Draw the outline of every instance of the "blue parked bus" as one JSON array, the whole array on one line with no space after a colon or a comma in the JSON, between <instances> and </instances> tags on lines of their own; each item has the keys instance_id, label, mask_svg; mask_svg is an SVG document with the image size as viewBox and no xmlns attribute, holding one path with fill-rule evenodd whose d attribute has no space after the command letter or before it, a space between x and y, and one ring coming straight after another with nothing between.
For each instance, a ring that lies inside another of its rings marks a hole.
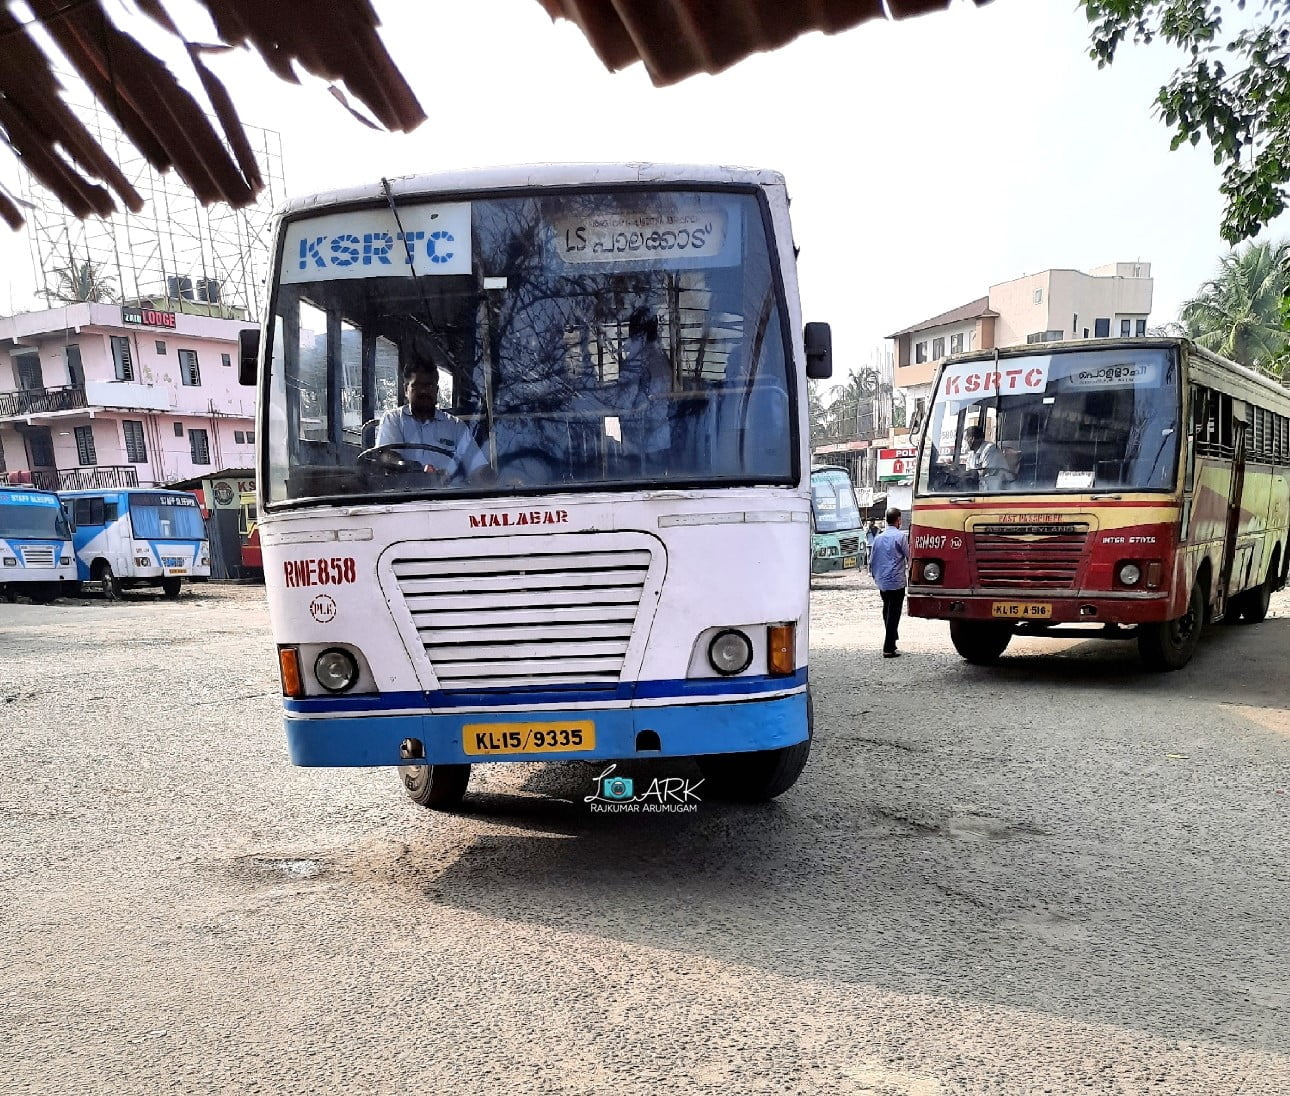
<instances>
[{"instance_id":1,"label":"blue parked bus","mask_svg":"<svg viewBox=\"0 0 1290 1096\"><path fill-rule=\"evenodd\" d=\"M106 489L66 492L62 496L71 511L75 527L74 540L78 576L81 581L98 583L108 598L117 597L124 588L143 586L160 587L168 598L178 598L184 579L204 578L210 575L210 551L201 511L196 498L188 492L157 489Z\"/></svg>"},{"instance_id":2,"label":"blue parked bus","mask_svg":"<svg viewBox=\"0 0 1290 1096\"><path fill-rule=\"evenodd\" d=\"M21 594L44 604L63 593L72 592L77 578L73 551L71 526L66 510L55 493L36 489L0 486L0 594L11 602Z\"/></svg>"}]
</instances>

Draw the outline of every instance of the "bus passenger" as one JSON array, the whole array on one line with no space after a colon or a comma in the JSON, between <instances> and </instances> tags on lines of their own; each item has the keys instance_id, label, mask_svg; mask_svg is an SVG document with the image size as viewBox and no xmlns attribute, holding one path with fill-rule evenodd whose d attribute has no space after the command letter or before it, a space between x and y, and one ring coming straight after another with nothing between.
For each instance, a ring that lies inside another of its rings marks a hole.
<instances>
[{"instance_id":1,"label":"bus passenger","mask_svg":"<svg viewBox=\"0 0 1290 1096\"><path fill-rule=\"evenodd\" d=\"M422 463L426 472L443 476L447 480L468 480L472 485L487 481L490 470L487 459L475 441L467 425L437 407L439 372L431 362L418 359L407 363L403 372L407 402L403 406L386 411L380 420L376 440L377 446L404 444L421 447L401 450L399 454L406 459Z\"/></svg>"},{"instance_id":2,"label":"bus passenger","mask_svg":"<svg viewBox=\"0 0 1290 1096\"><path fill-rule=\"evenodd\" d=\"M630 451L647 467L657 471L666 466L672 442L671 425L673 377L671 363L658 341L659 318L641 307L631 314L620 382L628 388L631 413L625 420L624 440Z\"/></svg>"}]
</instances>

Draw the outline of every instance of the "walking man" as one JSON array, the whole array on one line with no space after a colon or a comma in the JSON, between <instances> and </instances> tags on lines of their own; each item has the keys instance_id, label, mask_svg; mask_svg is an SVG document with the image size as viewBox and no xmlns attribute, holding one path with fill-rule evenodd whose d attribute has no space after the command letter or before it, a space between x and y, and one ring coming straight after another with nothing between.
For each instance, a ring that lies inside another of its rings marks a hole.
<instances>
[{"instance_id":1,"label":"walking man","mask_svg":"<svg viewBox=\"0 0 1290 1096\"><path fill-rule=\"evenodd\" d=\"M885 630L883 658L896 658L900 653L896 647L899 623L903 607L909 551L907 535L900 527L902 514L898 508L891 508L886 515L887 528L873 541L870 560L870 571L878 587L882 601L882 613Z\"/></svg>"}]
</instances>

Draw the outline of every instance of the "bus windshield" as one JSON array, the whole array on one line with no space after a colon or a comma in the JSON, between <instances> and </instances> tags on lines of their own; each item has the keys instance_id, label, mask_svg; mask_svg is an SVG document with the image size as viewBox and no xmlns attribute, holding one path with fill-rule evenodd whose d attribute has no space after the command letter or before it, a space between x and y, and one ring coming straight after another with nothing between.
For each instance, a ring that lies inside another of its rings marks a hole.
<instances>
[{"instance_id":1,"label":"bus windshield","mask_svg":"<svg viewBox=\"0 0 1290 1096\"><path fill-rule=\"evenodd\" d=\"M1180 395L1176 349L1146 346L1026 353L951 362L943 370L928 421L919 479L920 495L1081 492L1098 489L1163 490L1173 487L1178 449Z\"/></svg>"},{"instance_id":2,"label":"bus windshield","mask_svg":"<svg viewBox=\"0 0 1290 1096\"><path fill-rule=\"evenodd\" d=\"M816 532L829 533L858 529L861 524L858 502L848 473L840 469L813 471L811 479L813 516Z\"/></svg>"},{"instance_id":3,"label":"bus windshield","mask_svg":"<svg viewBox=\"0 0 1290 1096\"><path fill-rule=\"evenodd\" d=\"M282 229L281 270L268 337L268 502L343 496L509 493L574 488L795 482L797 432L781 290L760 199L748 191L636 188L428 202L422 199L288 221ZM437 371L437 409L414 416L406 382L409 365Z\"/></svg>"},{"instance_id":4,"label":"bus windshield","mask_svg":"<svg viewBox=\"0 0 1290 1096\"><path fill-rule=\"evenodd\" d=\"M35 501L18 502L0 498L0 535L8 538L55 539L64 539L69 536L70 530L61 509L51 495L48 500L41 496L28 496Z\"/></svg>"},{"instance_id":5,"label":"bus windshield","mask_svg":"<svg viewBox=\"0 0 1290 1096\"><path fill-rule=\"evenodd\" d=\"M141 539L204 539L206 535L200 509L194 497L161 493L137 493L129 496L129 508L134 536Z\"/></svg>"}]
</instances>

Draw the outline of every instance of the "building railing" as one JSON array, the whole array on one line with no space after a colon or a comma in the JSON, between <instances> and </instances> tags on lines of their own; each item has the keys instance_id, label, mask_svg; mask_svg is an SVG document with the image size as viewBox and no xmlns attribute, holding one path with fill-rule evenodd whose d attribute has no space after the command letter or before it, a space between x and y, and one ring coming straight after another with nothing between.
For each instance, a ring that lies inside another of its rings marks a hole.
<instances>
[{"instance_id":1,"label":"building railing","mask_svg":"<svg viewBox=\"0 0 1290 1096\"><path fill-rule=\"evenodd\" d=\"M31 482L34 487L51 491L126 488L139 486L137 467L132 466L88 466L69 469L44 469L31 471Z\"/></svg>"},{"instance_id":2,"label":"building railing","mask_svg":"<svg viewBox=\"0 0 1290 1096\"><path fill-rule=\"evenodd\" d=\"M20 416L30 414L81 409L87 406L85 386L74 385L54 388L27 389L0 394L0 418Z\"/></svg>"}]
</instances>

